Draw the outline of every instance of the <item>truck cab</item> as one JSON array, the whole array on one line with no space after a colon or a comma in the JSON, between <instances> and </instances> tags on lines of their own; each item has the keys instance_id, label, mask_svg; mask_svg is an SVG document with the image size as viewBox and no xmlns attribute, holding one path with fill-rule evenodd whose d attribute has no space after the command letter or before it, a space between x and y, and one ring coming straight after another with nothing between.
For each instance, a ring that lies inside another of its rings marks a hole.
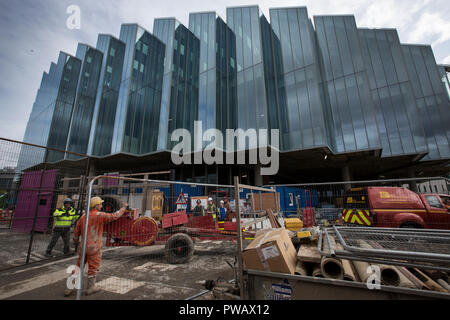
<instances>
[{"instance_id":1,"label":"truck cab","mask_svg":"<svg viewBox=\"0 0 450 320\"><path fill-rule=\"evenodd\" d=\"M418 194L406 188L398 187L365 187L365 188L353 188L344 195L344 203L343 218L345 223L366 226L393 228L414 228L437 229L450 229L450 196L441 194Z\"/></svg>"}]
</instances>

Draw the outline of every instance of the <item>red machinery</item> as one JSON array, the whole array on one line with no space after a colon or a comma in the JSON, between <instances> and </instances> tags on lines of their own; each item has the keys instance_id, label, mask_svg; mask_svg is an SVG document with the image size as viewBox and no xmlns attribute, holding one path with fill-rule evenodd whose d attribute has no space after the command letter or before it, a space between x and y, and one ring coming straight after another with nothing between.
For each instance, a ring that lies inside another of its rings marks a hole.
<instances>
[{"instance_id":1,"label":"red machinery","mask_svg":"<svg viewBox=\"0 0 450 320\"><path fill-rule=\"evenodd\" d=\"M164 215L160 224L154 219L147 217L137 217L137 213L129 212L117 220L106 225L105 230L107 237L106 246L112 247L117 246L145 246L165 244L168 258L170 263L183 263L189 260L194 251L193 240L235 240L237 235L235 222L229 222L221 223L220 228L217 221L210 216L191 216L182 211ZM250 238L253 234L247 234Z\"/></svg>"}]
</instances>

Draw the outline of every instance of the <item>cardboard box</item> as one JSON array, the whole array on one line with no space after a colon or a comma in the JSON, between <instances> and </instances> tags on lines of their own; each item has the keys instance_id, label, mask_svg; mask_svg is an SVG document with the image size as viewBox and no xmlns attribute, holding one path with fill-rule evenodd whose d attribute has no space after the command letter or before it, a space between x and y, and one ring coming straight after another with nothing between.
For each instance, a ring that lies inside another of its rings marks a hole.
<instances>
[{"instance_id":1,"label":"cardboard box","mask_svg":"<svg viewBox=\"0 0 450 320\"><path fill-rule=\"evenodd\" d=\"M269 230L257 233L254 240L250 244L242 253L244 264L246 269L275 272L280 273L294 274L295 272L297 261L297 253L288 233L285 229L279 228L281 229L269 229Z\"/></svg>"}]
</instances>

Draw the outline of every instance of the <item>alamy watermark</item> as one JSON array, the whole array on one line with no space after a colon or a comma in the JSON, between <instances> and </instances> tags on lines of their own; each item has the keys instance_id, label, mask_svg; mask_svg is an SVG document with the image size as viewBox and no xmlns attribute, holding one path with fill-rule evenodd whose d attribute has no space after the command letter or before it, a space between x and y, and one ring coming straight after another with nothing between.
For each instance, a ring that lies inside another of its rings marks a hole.
<instances>
[{"instance_id":1,"label":"alamy watermark","mask_svg":"<svg viewBox=\"0 0 450 320\"><path fill-rule=\"evenodd\" d=\"M70 15L66 21L66 25L68 29L72 30L81 28L81 10L79 6L75 5L71 5L67 8L66 13Z\"/></svg>"},{"instance_id":2,"label":"alamy watermark","mask_svg":"<svg viewBox=\"0 0 450 320\"><path fill-rule=\"evenodd\" d=\"M367 274L370 274L366 282L367 288L370 290L375 290L373 289L380 290L381 288L381 284L380 286L381 280L381 274L380 267L376 265L370 265L367 269Z\"/></svg>"},{"instance_id":3,"label":"alamy watermark","mask_svg":"<svg viewBox=\"0 0 450 320\"><path fill-rule=\"evenodd\" d=\"M66 284L67 288L71 290L79 289L81 288L80 284L81 280L81 276L80 269L77 265L71 265L66 269L66 273L70 274L69 278L67 279Z\"/></svg>"},{"instance_id":4,"label":"alamy watermark","mask_svg":"<svg viewBox=\"0 0 450 320\"><path fill-rule=\"evenodd\" d=\"M194 137L188 129L180 129L174 130L171 136L171 142L180 142L174 146L171 153L172 162L176 165L189 164L195 164L199 165L204 164L210 165L217 164L229 164L227 165L238 164L242 165L246 164L261 165L261 175L265 176L277 174L279 169L279 145L280 137L278 129L270 129L270 146L268 142L268 129L249 129L245 131L242 129L227 129L225 134L226 140L226 148L224 148L224 135L219 129L209 129L203 132L202 125L202 121L194 121ZM246 162L246 155L247 151L249 156L248 162ZM237 160L235 164L235 152L237 155ZM194 143L194 149L192 149L192 140ZM237 139L237 145L234 143Z\"/></svg>"}]
</instances>

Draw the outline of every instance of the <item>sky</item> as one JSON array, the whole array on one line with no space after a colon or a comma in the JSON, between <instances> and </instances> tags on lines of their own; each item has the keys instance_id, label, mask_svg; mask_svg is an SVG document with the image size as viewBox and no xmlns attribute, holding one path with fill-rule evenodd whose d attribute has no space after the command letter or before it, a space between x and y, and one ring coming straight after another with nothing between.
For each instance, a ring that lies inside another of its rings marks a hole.
<instances>
[{"instance_id":1,"label":"sky","mask_svg":"<svg viewBox=\"0 0 450 320\"><path fill-rule=\"evenodd\" d=\"M75 55L77 43L86 43L95 47L98 33L104 33L119 37L121 23L137 23L152 33L154 18L165 17L174 17L188 27L189 12L214 11L226 21L226 7L250 5L258 5L269 20L269 8L307 6L310 18L315 15L354 14L358 27L379 28L397 28L401 43L427 44L432 46L438 64L450 64L450 7L447 0L279 0L275 1L263 0L216 0L212 1L200 0L95 0L0 0L0 137L22 140L28 120L44 71L48 71L51 62L56 62L60 51ZM76 4L81 10L80 29L70 29L65 25L70 16L66 8Z\"/></svg>"}]
</instances>

